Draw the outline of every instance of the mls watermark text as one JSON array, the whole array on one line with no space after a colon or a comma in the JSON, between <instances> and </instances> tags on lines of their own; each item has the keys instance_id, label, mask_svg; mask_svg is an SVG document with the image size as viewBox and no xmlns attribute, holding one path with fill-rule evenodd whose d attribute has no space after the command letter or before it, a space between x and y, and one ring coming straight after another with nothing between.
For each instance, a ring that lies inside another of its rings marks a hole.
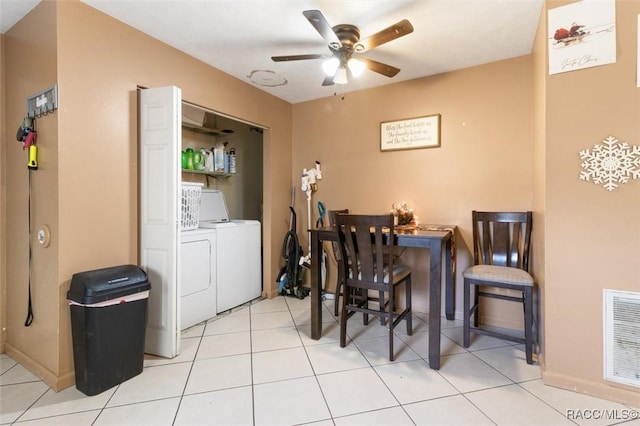
<instances>
[{"instance_id":1,"label":"mls watermark text","mask_svg":"<svg viewBox=\"0 0 640 426\"><path fill-rule=\"evenodd\" d=\"M566 418L572 420L629 420L640 419L640 411L632 409L567 409L565 413Z\"/></svg>"}]
</instances>

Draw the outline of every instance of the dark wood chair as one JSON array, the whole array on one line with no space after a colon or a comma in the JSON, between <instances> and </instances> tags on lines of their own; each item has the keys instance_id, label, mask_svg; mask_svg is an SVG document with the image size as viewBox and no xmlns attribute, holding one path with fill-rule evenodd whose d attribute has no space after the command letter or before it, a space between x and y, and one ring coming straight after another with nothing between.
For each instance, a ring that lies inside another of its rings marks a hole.
<instances>
[{"instance_id":1,"label":"dark wood chair","mask_svg":"<svg viewBox=\"0 0 640 426\"><path fill-rule=\"evenodd\" d=\"M533 294L535 283L533 278L528 271L529 265L529 253L532 224L532 212L484 212L472 211L472 226L474 249L474 265L463 271L464 285L464 309L463 344L466 349L470 345L470 333L481 334L525 344L527 364L533 363ZM479 302L482 297L518 302L523 304L524 316L524 338L479 327ZM484 291L489 287L519 291L519 296ZM473 298L473 306L471 306L472 287L474 287ZM470 323L473 316L473 327Z\"/></svg>"},{"instance_id":2,"label":"dark wood chair","mask_svg":"<svg viewBox=\"0 0 640 426\"><path fill-rule=\"evenodd\" d=\"M338 242L332 242L333 253L337 264L337 274L335 294L334 307L334 315L338 317L340 304L340 298L343 294L342 291L345 273L344 266L341 260L340 250ZM338 210L329 210L329 223L331 227L335 227L336 223L335 219L337 214L348 214L350 209L342 209Z\"/></svg>"},{"instance_id":3,"label":"dark wood chair","mask_svg":"<svg viewBox=\"0 0 640 426\"><path fill-rule=\"evenodd\" d=\"M357 312L363 312L364 325L368 324L368 315L374 315L387 324L389 336L389 358L392 362L394 358L393 341L393 330L404 318L408 335L412 335L411 292L411 269L404 265L394 263L393 249L394 245L393 231L394 227L393 215L358 215L340 214L335 217L338 234L340 253L344 271L342 306L340 320L340 347L346 347L346 331L348 319ZM395 290L400 284L405 284L405 307L401 312L395 312ZM377 302L370 305L369 291L375 292Z\"/></svg>"}]
</instances>

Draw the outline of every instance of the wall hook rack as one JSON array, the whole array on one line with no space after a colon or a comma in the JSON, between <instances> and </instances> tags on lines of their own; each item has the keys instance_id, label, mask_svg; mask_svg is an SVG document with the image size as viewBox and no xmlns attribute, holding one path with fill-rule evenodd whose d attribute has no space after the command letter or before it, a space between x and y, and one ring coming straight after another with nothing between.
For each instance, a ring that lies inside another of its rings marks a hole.
<instances>
[{"instance_id":1,"label":"wall hook rack","mask_svg":"<svg viewBox=\"0 0 640 426\"><path fill-rule=\"evenodd\" d=\"M31 118L37 118L51 113L58 108L57 91L57 86L56 84L46 89L27 98L27 116Z\"/></svg>"}]
</instances>

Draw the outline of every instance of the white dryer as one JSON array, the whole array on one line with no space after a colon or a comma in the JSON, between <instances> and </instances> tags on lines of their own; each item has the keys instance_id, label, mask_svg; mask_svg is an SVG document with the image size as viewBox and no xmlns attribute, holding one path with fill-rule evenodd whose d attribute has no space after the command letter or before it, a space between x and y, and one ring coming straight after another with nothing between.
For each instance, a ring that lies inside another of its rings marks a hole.
<instances>
[{"instance_id":1,"label":"white dryer","mask_svg":"<svg viewBox=\"0 0 640 426\"><path fill-rule=\"evenodd\" d=\"M180 268L181 288L180 318L181 330L185 329L216 316L217 308L216 270L217 237L215 229L200 229L181 232Z\"/></svg>"}]
</instances>

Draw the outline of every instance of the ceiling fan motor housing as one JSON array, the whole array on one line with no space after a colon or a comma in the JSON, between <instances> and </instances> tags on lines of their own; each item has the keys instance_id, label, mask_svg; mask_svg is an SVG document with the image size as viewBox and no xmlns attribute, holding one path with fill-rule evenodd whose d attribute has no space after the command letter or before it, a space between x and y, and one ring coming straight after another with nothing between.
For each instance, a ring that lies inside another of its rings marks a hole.
<instances>
[{"instance_id":1,"label":"ceiling fan motor housing","mask_svg":"<svg viewBox=\"0 0 640 426\"><path fill-rule=\"evenodd\" d=\"M343 48L353 51L357 43L360 39L360 33L359 28L353 25L345 24L341 24L335 26L332 28L341 43Z\"/></svg>"}]
</instances>

